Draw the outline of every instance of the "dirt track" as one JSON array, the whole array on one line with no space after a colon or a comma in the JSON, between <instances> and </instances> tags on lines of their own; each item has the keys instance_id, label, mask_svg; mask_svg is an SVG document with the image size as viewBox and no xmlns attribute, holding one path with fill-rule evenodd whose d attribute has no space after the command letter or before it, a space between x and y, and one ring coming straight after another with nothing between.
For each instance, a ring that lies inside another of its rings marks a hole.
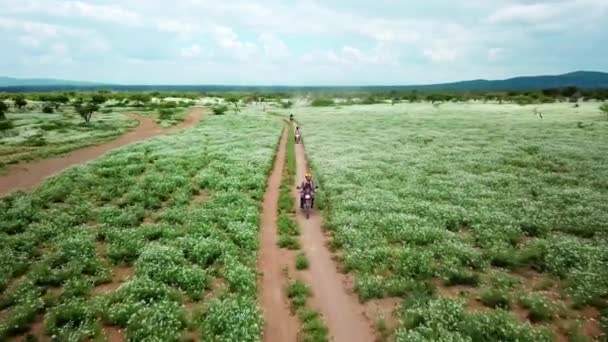
<instances>
[{"instance_id":1,"label":"dirt track","mask_svg":"<svg viewBox=\"0 0 608 342\"><path fill-rule=\"evenodd\" d=\"M260 220L260 253L258 263L258 268L262 273L258 296L263 310L265 325L263 340L267 342L297 341L298 323L295 317L291 315L284 290L287 283L286 277L283 273L284 267L288 267L288 258L285 258L284 252L277 246L278 234L277 230L278 202L283 168L285 163L286 141L287 135L284 129L281 139L271 175L268 179L266 192L264 196L263 208Z\"/></svg>"},{"instance_id":2,"label":"dirt track","mask_svg":"<svg viewBox=\"0 0 608 342\"><path fill-rule=\"evenodd\" d=\"M313 294L312 303L321 313L328 328L331 339L338 342L354 342L358 341L367 342L376 340L373 329L370 323L364 316L364 307L359 302L354 294L348 292L345 286L346 277L339 273L326 244L327 240L322 231L322 219L318 212L315 208L308 220L298 210L297 221L301 229L301 240L304 251L310 262L310 269L303 273L304 279L311 287ZM307 169L307 163L304 145L299 143L296 147L296 154L297 172L296 181L301 182ZM296 200L299 206L299 195L295 191Z\"/></svg>"},{"instance_id":3,"label":"dirt track","mask_svg":"<svg viewBox=\"0 0 608 342\"><path fill-rule=\"evenodd\" d=\"M153 119L131 114L129 115L140 122L136 128L114 140L104 143L76 150L64 155L41 160L32 161L8 166L6 172L0 176L0 198L18 190L25 190L33 188L47 178L75 165L84 163L95 159L107 152L113 149L136 142L161 134L171 133L195 125L202 117L204 112L204 108L193 108L184 121L175 126L165 129L159 126Z\"/></svg>"}]
</instances>

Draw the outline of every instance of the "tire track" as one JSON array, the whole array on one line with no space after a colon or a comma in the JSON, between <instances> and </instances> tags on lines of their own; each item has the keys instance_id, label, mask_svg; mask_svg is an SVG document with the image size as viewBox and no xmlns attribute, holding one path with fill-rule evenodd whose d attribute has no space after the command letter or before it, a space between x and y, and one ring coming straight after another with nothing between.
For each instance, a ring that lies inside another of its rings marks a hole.
<instances>
[{"instance_id":1,"label":"tire track","mask_svg":"<svg viewBox=\"0 0 608 342\"><path fill-rule=\"evenodd\" d=\"M301 229L301 238L302 246L310 262L310 269L303 273L305 281L313 290L312 304L320 311L329 330L329 334L332 340L340 342L368 342L376 340L373 328L364 315L364 308L354 294L348 292L345 286L345 277L337 271L337 266L334 262L331 254L326 246L327 240L322 231L322 218L315 208L307 221L300 210L297 214L297 221ZM297 165L296 182L301 181L307 169L307 163L305 149L303 144L296 144L296 161ZM295 200L299 208L299 192L294 191Z\"/></svg>"},{"instance_id":2,"label":"tire track","mask_svg":"<svg viewBox=\"0 0 608 342\"><path fill-rule=\"evenodd\" d=\"M284 128L282 133L273 168L267 182L267 188L265 193L260 221L260 252L258 262L258 268L262 273L258 294L259 301L262 307L265 324L263 340L267 342L288 342L297 340L299 325L295 317L291 314L284 290L287 283L286 275L284 269L289 267L289 259L284 251L277 246L278 236L277 220L278 216L278 203L282 176L285 163L287 132Z\"/></svg>"}]
</instances>

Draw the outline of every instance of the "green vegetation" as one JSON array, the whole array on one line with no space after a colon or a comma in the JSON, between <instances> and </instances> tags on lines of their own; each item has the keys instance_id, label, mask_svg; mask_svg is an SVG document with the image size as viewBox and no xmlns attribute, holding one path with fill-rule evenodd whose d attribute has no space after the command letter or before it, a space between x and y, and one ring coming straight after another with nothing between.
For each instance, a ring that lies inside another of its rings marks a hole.
<instances>
[{"instance_id":1,"label":"green vegetation","mask_svg":"<svg viewBox=\"0 0 608 342\"><path fill-rule=\"evenodd\" d=\"M311 106L316 107L325 107L332 106L335 104L333 99L323 98L316 98L312 100L311 105Z\"/></svg>"},{"instance_id":2,"label":"green vegetation","mask_svg":"<svg viewBox=\"0 0 608 342\"><path fill-rule=\"evenodd\" d=\"M7 95L0 94L0 99L7 99L0 102L0 168L4 165L28 160L44 158L112 139L135 126L136 122L122 114L134 113L155 118L164 128L183 121L189 108L197 103L187 98L162 97L159 93L156 98L148 94L124 94L101 91L92 93L51 93Z\"/></svg>"},{"instance_id":3,"label":"green vegetation","mask_svg":"<svg viewBox=\"0 0 608 342\"><path fill-rule=\"evenodd\" d=\"M279 236L278 243L279 247L297 251L301 247L298 238L300 233L299 228L293 217L295 207L292 195L292 190L294 185L295 169L295 151L294 134L291 125L287 125L286 163L284 168L279 197L279 213L277 223Z\"/></svg>"},{"instance_id":4,"label":"green vegetation","mask_svg":"<svg viewBox=\"0 0 608 342\"><path fill-rule=\"evenodd\" d=\"M303 270L308 269L309 265L309 263L308 259L304 253L299 253L296 257L295 265L297 270Z\"/></svg>"},{"instance_id":5,"label":"green vegetation","mask_svg":"<svg viewBox=\"0 0 608 342\"><path fill-rule=\"evenodd\" d=\"M557 295L572 319L581 316L580 309L590 305L602 309L608 306L608 225L608 182L606 156L608 123L597 115L597 104L583 102L576 109L570 104L549 104L532 107L509 104L444 104L439 107L426 103L400 103L365 106L293 110L305 129L315 133L307 135L307 150L323 188L326 228L333 233L332 246L343 250L342 267L356 275L356 290L362 300L389 297L406 297L413 292L428 293L429 300L404 310L404 317L417 317L400 327L396 336L401 340L436 340L449 339L542 341L551 339L551 333L519 322L509 311L515 309L521 290L532 287L518 272L525 270L558 283L565 291ZM459 304L454 298L436 299L437 278L442 279L441 286L481 287L470 292L469 302ZM547 299L534 296L521 301L531 321L548 321L552 312L544 304ZM468 303L479 301L498 311L468 312ZM590 125L581 130L576 124L581 121ZM543 113L543 119L534 113L534 108Z\"/></svg>"},{"instance_id":6,"label":"green vegetation","mask_svg":"<svg viewBox=\"0 0 608 342\"><path fill-rule=\"evenodd\" d=\"M47 181L32 193L17 193L0 201L0 269L1 303L0 340L26 332L35 320L42 318L45 333L59 340L103 339L104 324L123 328L130 340L180 341L190 326L199 333L202 340L259 341L263 326L257 302L256 266L257 262L259 209L281 126L276 120L247 113L242 116L209 116L199 127L183 133L161 137L112 152L95 162L77 167ZM128 273L122 283L113 279L117 272ZM202 191L206 194L203 200L194 200Z\"/></svg>"},{"instance_id":7,"label":"green vegetation","mask_svg":"<svg viewBox=\"0 0 608 342\"><path fill-rule=\"evenodd\" d=\"M36 111L20 113L7 113L8 120L0 120L0 167L17 162L43 158L68 152L80 148L115 138L135 126L137 122L128 117L114 112L97 114L95 118L88 124L84 124L79 116L71 110L65 110L48 114Z\"/></svg>"},{"instance_id":8,"label":"green vegetation","mask_svg":"<svg viewBox=\"0 0 608 342\"><path fill-rule=\"evenodd\" d=\"M301 323L301 333L300 340L308 342L321 342L328 341L328 330L323 322L319 313L318 312L307 307L307 300L312 294L312 292L308 286L301 280L295 280L287 287L287 295L291 302L291 308L297 315Z\"/></svg>"},{"instance_id":9,"label":"green vegetation","mask_svg":"<svg viewBox=\"0 0 608 342\"><path fill-rule=\"evenodd\" d=\"M211 108L214 115L223 115L228 111L228 107L225 105L216 105Z\"/></svg>"},{"instance_id":10,"label":"green vegetation","mask_svg":"<svg viewBox=\"0 0 608 342\"><path fill-rule=\"evenodd\" d=\"M608 120L608 103L605 103L600 106L600 109L606 116Z\"/></svg>"}]
</instances>

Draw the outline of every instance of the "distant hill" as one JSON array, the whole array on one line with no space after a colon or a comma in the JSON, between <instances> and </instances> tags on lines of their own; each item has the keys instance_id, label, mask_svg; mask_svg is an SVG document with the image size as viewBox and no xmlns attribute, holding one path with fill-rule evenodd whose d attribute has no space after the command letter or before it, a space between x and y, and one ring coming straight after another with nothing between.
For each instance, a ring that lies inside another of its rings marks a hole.
<instances>
[{"instance_id":1,"label":"distant hill","mask_svg":"<svg viewBox=\"0 0 608 342\"><path fill-rule=\"evenodd\" d=\"M0 77L0 87L27 87L50 86L98 86L103 84L101 83L92 82L76 81L56 79L26 79L6 77Z\"/></svg>"},{"instance_id":2,"label":"distant hill","mask_svg":"<svg viewBox=\"0 0 608 342\"><path fill-rule=\"evenodd\" d=\"M494 91L517 90L532 90L573 86L584 89L608 89L608 72L578 71L561 75L547 76L534 76L518 77L502 80L474 80L440 84L420 85L366 86L242 86L220 85L123 85L53 79L23 79L4 77L0 77L0 91L18 92L23 91L56 91L79 90L94 90L100 88L122 91L187 91L210 92L242 91L279 92L308 91L379 91L402 90L440 91Z\"/></svg>"},{"instance_id":3,"label":"distant hill","mask_svg":"<svg viewBox=\"0 0 608 342\"><path fill-rule=\"evenodd\" d=\"M561 88L571 86L588 89L608 88L608 73L587 71L579 71L561 75L547 76L535 76L517 77L504 80L475 80L441 84L413 86L406 86L406 88L425 90L454 90L461 91L484 90L530 90L552 88Z\"/></svg>"}]
</instances>

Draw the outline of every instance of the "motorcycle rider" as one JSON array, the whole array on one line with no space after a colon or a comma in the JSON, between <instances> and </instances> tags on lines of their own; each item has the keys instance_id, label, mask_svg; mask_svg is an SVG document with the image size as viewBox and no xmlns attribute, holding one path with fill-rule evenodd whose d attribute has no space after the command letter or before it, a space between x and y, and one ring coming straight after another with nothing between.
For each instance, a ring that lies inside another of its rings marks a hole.
<instances>
[{"instance_id":1,"label":"motorcycle rider","mask_svg":"<svg viewBox=\"0 0 608 342\"><path fill-rule=\"evenodd\" d=\"M293 122L294 116L293 114L290 114L289 118L291 122Z\"/></svg>"},{"instance_id":2,"label":"motorcycle rider","mask_svg":"<svg viewBox=\"0 0 608 342\"><path fill-rule=\"evenodd\" d=\"M301 188L300 197L300 207L302 210L304 203L304 194L308 192L312 195L311 201L311 208L314 207L314 198L315 198L314 194L315 188L316 188L312 179L312 175L309 171L305 175L305 180L301 183L300 190Z\"/></svg>"},{"instance_id":3,"label":"motorcycle rider","mask_svg":"<svg viewBox=\"0 0 608 342\"><path fill-rule=\"evenodd\" d=\"M301 131L299 127L300 126L296 126L296 128L294 134L294 138L297 143L300 138L301 140Z\"/></svg>"}]
</instances>

